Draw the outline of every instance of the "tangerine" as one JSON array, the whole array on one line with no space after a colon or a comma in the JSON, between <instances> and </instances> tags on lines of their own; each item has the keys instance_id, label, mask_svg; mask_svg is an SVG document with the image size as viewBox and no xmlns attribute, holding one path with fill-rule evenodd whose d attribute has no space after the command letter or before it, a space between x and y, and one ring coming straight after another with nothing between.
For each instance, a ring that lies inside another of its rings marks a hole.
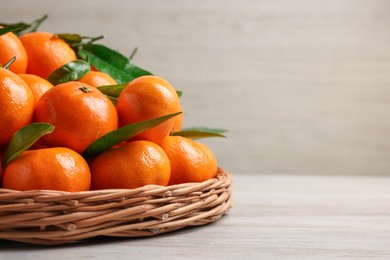
<instances>
[{"instance_id":1,"label":"tangerine","mask_svg":"<svg viewBox=\"0 0 390 260\"><path fill-rule=\"evenodd\" d=\"M16 57L16 60L12 62L12 63L9 67L10 70L15 73L25 73L27 68L28 58L26 51L19 38L12 32L7 33L0 36L0 65L4 65L10 61L14 57Z\"/></svg>"},{"instance_id":2,"label":"tangerine","mask_svg":"<svg viewBox=\"0 0 390 260\"><path fill-rule=\"evenodd\" d=\"M20 128L30 124L33 120L34 98L32 92L28 86L18 75L7 69L0 68L0 114L1 118L0 123L0 146L7 145L14 133Z\"/></svg>"},{"instance_id":3,"label":"tangerine","mask_svg":"<svg viewBox=\"0 0 390 260\"><path fill-rule=\"evenodd\" d=\"M160 146L149 141L140 140L126 143L120 146L108 150L95 157L90 164L92 179L92 189L101 189L124 188L128 189L135 188L150 184L167 186L170 176L170 164L167 156Z\"/></svg>"},{"instance_id":4,"label":"tangerine","mask_svg":"<svg viewBox=\"0 0 390 260\"><path fill-rule=\"evenodd\" d=\"M169 185L190 182L201 182L207 180L216 176L217 172L217 161L213 153L206 145L181 136L169 136L163 140L160 145L167 155L169 159L171 167L171 175Z\"/></svg>"},{"instance_id":5,"label":"tangerine","mask_svg":"<svg viewBox=\"0 0 390 260\"><path fill-rule=\"evenodd\" d=\"M62 66L71 61L76 60L76 55L72 48L62 39L58 36L51 33L45 32L31 32L20 36L20 39L27 53L28 58L27 73L37 75L45 79L55 70Z\"/></svg>"},{"instance_id":6,"label":"tangerine","mask_svg":"<svg viewBox=\"0 0 390 260\"><path fill-rule=\"evenodd\" d=\"M119 117L119 121L121 126L155 118L169 114L179 112L181 112L181 109L178 96L175 90L169 82L157 76L141 76L128 83L119 96L117 103L117 109ZM176 118L172 118L159 125L141 133L132 138L151 141L157 143L169 135L173 128Z\"/></svg>"},{"instance_id":7,"label":"tangerine","mask_svg":"<svg viewBox=\"0 0 390 260\"><path fill-rule=\"evenodd\" d=\"M118 83L108 74L103 72L97 71L91 71L78 80L80 82L82 82L94 87L109 85L115 85Z\"/></svg>"},{"instance_id":8,"label":"tangerine","mask_svg":"<svg viewBox=\"0 0 390 260\"><path fill-rule=\"evenodd\" d=\"M7 189L22 190L20 191L31 190L55 190L75 192L78 191L85 191L90 190L91 176L88 164L81 155L70 149L61 147L40 149L25 151L6 166L4 173L2 186Z\"/></svg>"},{"instance_id":9,"label":"tangerine","mask_svg":"<svg viewBox=\"0 0 390 260\"><path fill-rule=\"evenodd\" d=\"M67 147L72 149L79 153L81 153L93 142L102 136L118 128L118 116L115 107L109 99L97 89L81 82L72 81L66 83L60 84L48 90L40 99L35 110L35 121L40 122L46 122L55 126L55 131L42 137L43 142L50 147L56 146Z\"/></svg>"},{"instance_id":10,"label":"tangerine","mask_svg":"<svg viewBox=\"0 0 390 260\"><path fill-rule=\"evenodd\" d=\"M30 88L33 94L34 98L34 108L35 108L39 100L44 93L48 90L54 86L48 81L38 76L31 74L18 74L27 84Z\"/></svg>"}]
</instances>

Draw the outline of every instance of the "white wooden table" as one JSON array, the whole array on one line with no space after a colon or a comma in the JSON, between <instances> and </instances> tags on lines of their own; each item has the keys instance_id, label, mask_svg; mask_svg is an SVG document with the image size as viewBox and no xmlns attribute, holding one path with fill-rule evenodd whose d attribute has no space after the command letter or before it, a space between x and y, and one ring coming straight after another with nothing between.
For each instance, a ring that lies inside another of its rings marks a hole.
<instances>
[{"instance_id":1,"label":"white wooden table","mask_svg":"<svg viewBox=\"0 0 390 260\"><path fill-rule=\"evenodd\" d=\"M150 238L134 239L123 239L101 238L82 243L57 247L39 247L0 240L0 259L126 259L239 259L325 259L341 258L346 259L390 259L390 177L319 176L253 175L235 174L233 178L234 206L230 212L216 223L205 226L183 230Z\"/></svg>"}]
</instances>

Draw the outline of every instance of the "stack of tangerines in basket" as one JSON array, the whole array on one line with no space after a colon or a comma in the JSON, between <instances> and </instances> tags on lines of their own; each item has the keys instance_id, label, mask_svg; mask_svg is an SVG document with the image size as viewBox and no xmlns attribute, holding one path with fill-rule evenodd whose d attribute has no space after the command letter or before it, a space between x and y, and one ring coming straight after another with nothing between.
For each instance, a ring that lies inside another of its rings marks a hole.
<instances>
[{"instance_id":1,"label":"stack of tangerines in basket","mask_svg":"<svg viewBox=\"0 0 390 260\"><path fill-rule=\"evenodd\" d=\"M212 151L205 145L193 139L204 137L223 137L223 129L197 128L182 129L183 113L180 103L181 91L175 89L168 81L134 65L132 61L133 54L129 57L96 42L103 37L85 37L70 33L57 34L39 31L38 27L48 16L44 16L31 23L0 24L0 153L1 158L0 177L0 238L38 244L62 244L97 236L144 236L162 233L189 226L203 225L219 219L231 205L231 175L219 167Z\"/></svg>"}]
</instances>

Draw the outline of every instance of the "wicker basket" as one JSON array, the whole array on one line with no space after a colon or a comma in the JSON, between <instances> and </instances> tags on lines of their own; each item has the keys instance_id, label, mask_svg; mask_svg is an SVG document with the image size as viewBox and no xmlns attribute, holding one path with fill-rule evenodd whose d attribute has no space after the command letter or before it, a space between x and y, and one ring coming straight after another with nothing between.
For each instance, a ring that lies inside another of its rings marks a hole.
<instances>
[{"instance_id":1,"label":"wicker basket","mask_svg":"<svg viewBox=\"0 0 390 260\"><path fill-rule=\"evenodd\" d=\"M204 225L217 220L231 207L231 175L227 172L220 168L217 177L200 183L188 183L164 187L155 185L150 185L135 189L126 189L104 190L71 193L67 192L39 190L35 191L19 191L0 189L0 239L3 239L41 245L52 245L70 243L98 236L133 237L151 236L176 230L184 227Z\"/></svg>"}]
</instances>

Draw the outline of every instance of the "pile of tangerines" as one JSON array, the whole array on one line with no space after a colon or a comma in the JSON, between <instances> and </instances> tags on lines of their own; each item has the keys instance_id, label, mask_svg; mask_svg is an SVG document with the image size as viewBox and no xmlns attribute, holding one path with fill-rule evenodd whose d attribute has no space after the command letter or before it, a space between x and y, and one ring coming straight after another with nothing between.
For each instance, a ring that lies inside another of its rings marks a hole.
<instances>
[{"instance_id":1,"label":"pile of tangerines","mask_svg":"<svg viewBox=\"0 0 390 260\"><path fill-rule=\"evenodd\" d=\"M82 60L81 37L72 41L75 35L60 35L47 32L35 31L25 32L14 30L4 31L8 26L2 26L3 32L0 36L0 124L0 155L2 159L0 170L1 188L18 190L43 190L84 191L100 189L135 188L149 184L168 185L190 182L199 182L217 176L217 161L211 150L207 146L181 134L183 116L178 91L167 81L144 71L135 66L123 69L121 73L139 72L131 79L111 76L101 65L101 58L94 60L90 52ZM89 42L84 50L100 47ZM118 92L115 100L107 93ZM42 132L42 127L50 126L49 130ZM82 69L76 67L82 62Z\"/></svg>"}]
</instances>

